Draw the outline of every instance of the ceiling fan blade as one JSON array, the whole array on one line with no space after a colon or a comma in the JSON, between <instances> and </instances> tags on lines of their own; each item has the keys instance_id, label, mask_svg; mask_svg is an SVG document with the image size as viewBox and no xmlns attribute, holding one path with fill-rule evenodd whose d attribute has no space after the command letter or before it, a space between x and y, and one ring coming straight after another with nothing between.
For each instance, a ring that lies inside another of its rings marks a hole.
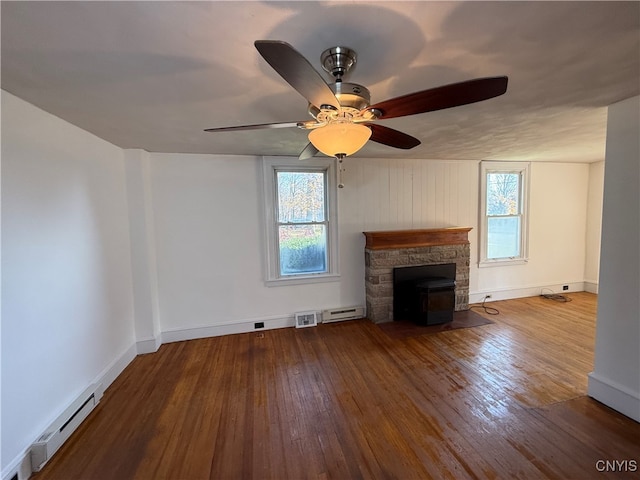
<instances>
[{"instance_id":1,"label":"ceiling fan blade","mask_svg":"<svg viewBox=\"0 0 640 480\"><path fill-rule=\"evenodd\" d=\"M289 44L282 41L258 40L253 43L258 51L276 72L313 105L317 107L327 104L339 109L340 104L332 90L304 56L297 51Z\"/></svg>"},{"instance_id":2,"label":"ceiling fan blade","mask_svg":"<svg viewBox=\"0 0 640 480\"><path fill-rule=\"evenodd\" d=\"M421 144L420 140L416 138L404 133L379 124L366 123L364 124L372 130L372 134L369 140L396 148L405 149L411 149Z\"/></svg>"},{"instance_id":3,"label":"ceiling fan blade","mask_svg":"<svg viewBox=\"0 0 640 480\"><path fill-rule=\"evenodd\" d=\"M272 123L258 124L248 125L234 126L214 128L205 129L204 132L213 132L236 131L246 130L265 129L290 128L295 127L304 128L305 120L300 122L290 122Z\"/></svg>"},{"instance_id":4,"label":"ceiling fan blade","mask_svg":"<svg viewBox=\"0 0 640 480\"><path fill-rule=\"evenodd\" d=\"M310 141L301 153L300 152L299 159L300 160L305 160L311 158L316 155L319 151Z\"/></svg>"},{"instance_id":5,"label":"ceiling fan blade","mask_svg":"<svg viewBox=\"0 0 640 480\"><path fill-rule=\"evenodd\" d=\"M375 109L381 111L380 119L385 119L406 116L464 105L489 99L504 94L507 88L508 78L504 76L497 77L481 78L434 88L405 95L369 106L367 110Z\"/></svg>"}]
</instances>

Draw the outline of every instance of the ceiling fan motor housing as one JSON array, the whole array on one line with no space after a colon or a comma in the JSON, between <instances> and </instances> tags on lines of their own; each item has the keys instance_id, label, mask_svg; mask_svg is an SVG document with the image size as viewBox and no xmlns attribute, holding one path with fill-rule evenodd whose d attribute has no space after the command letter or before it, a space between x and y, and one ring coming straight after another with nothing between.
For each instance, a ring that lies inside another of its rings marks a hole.
<instances>
[{"instance_id":1,"label":"ceiling fan motor housing","mask_svg":"<svg viewBox=\"0 0 640 480\"><path fill-rule=\"evenodd\" d=\"M341 107L345 109L354 109L354 112L362 110L366 108L370 105L370 93L367 88L359 84L344 82L338 82L329 85L339 102ZM317 107L311 104L309 104L308 112L316 119L321 110Z\"/></svg>"},{"instance_id":2,"label":"ceiling fan motor housing","mask_svg":"<svg viewBox=\"0 0 640 480\"><path fill-rule=\"evenodd\" d=\"M357 84L344 82L337 82L329 86L333 91L338 99L342 107L350 107L359 110L366 108L370 105L370 93L368 89L363 86Z\"/></svg>"}]
</instances>

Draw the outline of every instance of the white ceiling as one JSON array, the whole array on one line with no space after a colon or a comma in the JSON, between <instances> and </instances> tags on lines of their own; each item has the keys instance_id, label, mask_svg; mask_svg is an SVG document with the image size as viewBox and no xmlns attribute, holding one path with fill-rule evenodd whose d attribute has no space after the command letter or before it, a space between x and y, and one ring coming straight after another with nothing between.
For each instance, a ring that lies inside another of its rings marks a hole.
<instances>
[{"instance_id":1,"label":"white ceiling","mask_svg":"<svg viewBox=\"0 0 640 480\"><path fill-rule=\"evenodd\" d=\"M307 120L306 101L269 67L252 44L257 38L288 41L321 72L319 57L323 49L342 44L358 51L358 63L347 79L370 89L373 103L424 89L478 77L508 75L509 83L507 94L481 103L382 122L422 140L422 145L411 150L400 150L370 142L356 156L367 157L565 161L596 161L605 158L606 106L640 93L640 2L629 2L272 2L1 2L1 88L123 148L140 148L155 152L287 155L298 155L307 143L306 132L296 128L217 133L203 133L204 128L259 123Z\"/></svg>"}]
</instances>

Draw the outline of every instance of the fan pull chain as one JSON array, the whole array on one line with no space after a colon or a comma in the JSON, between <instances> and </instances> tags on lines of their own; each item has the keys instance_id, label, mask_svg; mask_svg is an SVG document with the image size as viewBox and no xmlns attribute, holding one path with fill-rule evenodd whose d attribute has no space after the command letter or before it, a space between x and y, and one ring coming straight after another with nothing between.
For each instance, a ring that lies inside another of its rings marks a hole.
<instances>
[{"instance_id":1,"label":"fan pull chain","mask_svg":"<svg viewBox=\"0 0 640 480\"><path fill-rule=\"evenodd\" d=\"M338 188L344 188L344 184L342 179L343 171L344 171L343 164L343 159L344 155L340 154L339 153L336 157L338 161Z\"/></svg>"}]
</instances>

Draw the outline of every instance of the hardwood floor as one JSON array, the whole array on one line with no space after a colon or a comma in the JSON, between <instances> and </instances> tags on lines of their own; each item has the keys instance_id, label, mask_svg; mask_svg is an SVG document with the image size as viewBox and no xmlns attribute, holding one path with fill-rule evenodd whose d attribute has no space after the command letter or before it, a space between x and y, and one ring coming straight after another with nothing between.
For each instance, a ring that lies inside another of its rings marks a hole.
<instances>
[{"instance_id":1,"label":"hardwood floor","mask_svg":"<svg viewBox=\"0 0 640 480\"><path fill-rule=\"evenodd\" d=\"M597 296L586 293L572 293L569 304L536 297L490 303L501 311L490 325L397 339L365 319L302 329L284 329L166 344L156 353L138 357L104 394L101 404L35 479L303 479L307 478L440 479L535 479L638 478L640 467L640 425L585 396L588 372L593 369L594 322ZM598 472L598 461L627 461L627 472Z\"/></svg>"}]
</instances>

